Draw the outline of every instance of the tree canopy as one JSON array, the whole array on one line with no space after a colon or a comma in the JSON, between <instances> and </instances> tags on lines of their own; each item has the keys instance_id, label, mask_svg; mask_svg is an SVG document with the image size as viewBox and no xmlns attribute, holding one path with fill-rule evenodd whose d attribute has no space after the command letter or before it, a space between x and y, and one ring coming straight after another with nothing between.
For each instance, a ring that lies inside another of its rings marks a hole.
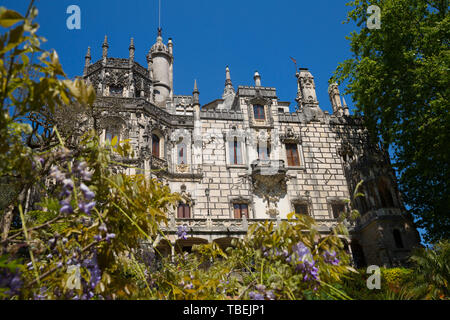
<instances>
[{"instance_id":1,"label":"tree canopy","mask_svg":"<svg viewBox=\"0 0 450 320\"><path fill-rule=\"evenodd\" d=\"M347 82L346 93L351 94L358 114L363 115L369 129L393 155L393 164L399 175L399 185L407 205L411 212L417 219L418 226L424 228L426 232L425 238L429 241L450 238L450 174L449 170L450 158L450 149L447 144L450 139L450 121L449 104L450 78L449 74L450 58L449 44L450 22L447 0L356 0L346 4L354 7L348 14L347 23L354 22L360 28L349 35L352 58L339 64L331 81ZM377 5L381 11L381 29L370 29L366 27L371 14L368 10L370 5Z\"/></svg>"}]
</instances>

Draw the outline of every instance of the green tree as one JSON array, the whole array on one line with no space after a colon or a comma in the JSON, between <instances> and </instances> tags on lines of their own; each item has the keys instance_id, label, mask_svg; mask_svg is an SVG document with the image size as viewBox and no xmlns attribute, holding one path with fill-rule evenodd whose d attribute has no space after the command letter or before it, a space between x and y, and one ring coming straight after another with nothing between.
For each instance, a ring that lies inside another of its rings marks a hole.
<instances>
[{"instance_id":1,"label":"green tree","mask_svg":"<svg viewBox=\"0 0 450 320\"><path fill-rule=\"evenodd\" d=\"M406 202L417 219L418 226L425 228L427 241L449 238L450 232L450 149L447 144L450 139L450 119L449 106L450 79L449 72L450 62L449 45L450 19L447 0L356 0L347 4L354 9L348 13L347 23L353 21L360 29L350 34L352 58L340 63L332 80L341 83L347 81L346 93L351 94L358 113L364 115L365 121L373 136L380 139L385 149L393 151L393 165L398 170L400 187ZM365 26L371 14L367 12L369 5L377 5L381 10L381 29L370 29Z\"/></svg>"},{"instance_id":2,"label":"green tree","mask_svg":"<svg viewBox=\"0 0 450 320\"><path fill-rule=\"evenodd\" d=\"M71 104L76 101L82 105L90 105L95 97L94 89L80 80L72 81L67 80L60 63L56 52L48 52L41 49L40 45L45 39L37 35L39 25L33 21L39 12L31 1L25 16L15 11L0 7L0 26L2 30L0 37L0 209L5 209L0 216L0 226L1 240L6 241L13 219L18 216L18 211L14 209L20 204L24 205L28 191L35 183L37 179L32 160L33 156L51 149L58 143L51 124L52 115L55 108Z\"/></svg>"},{"instance_id":3,"label":"green tree","mask_svg":"<svg viewBox=\"0 0 450 320\"><path fill-rule=\"evenodd\" d=\"M410 285L412 293L419 299L450 299L450 292L449 288L450 282L450 241L447 240L439 242L432 248L425 248L417 249L411 258L411 261L414 265L414 271L411 283Z\"/></svg>"}]
</instances>

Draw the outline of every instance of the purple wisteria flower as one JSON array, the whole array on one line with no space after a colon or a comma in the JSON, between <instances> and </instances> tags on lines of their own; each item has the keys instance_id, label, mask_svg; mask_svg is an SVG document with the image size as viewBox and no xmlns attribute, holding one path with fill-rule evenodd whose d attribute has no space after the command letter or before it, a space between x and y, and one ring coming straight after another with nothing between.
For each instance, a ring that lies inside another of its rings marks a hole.
<instances>
[{"instance_id":1,"label":"purple wisteria flower","mask_svg":"<svg viewBox=\"0 0 450 320\"><path fill-rule=\"evenodd\" d=\"M77 162L75 166L74 167L74 173L80 176L80 178L84 181L91 181L91 180L93 173L90 171L89 170L87 163L84 161L80 162Z\"/></svg>"},{"instance_id":2,"label":"purple wisteria flower","mask_svg":"<svg viewBox=\"0 0 450 320\"><path fill-rule=\"evenodd\" d=\"M89 203L80 202L79 205L79 209L83 212L89 215L91 214L91 210L95 207L96 203L97 202L93 201Z\"/></svg>"},{"instance_id":3,"label":"purple wisteria flower","mask_svg":"<svg viewBox=\"0 0 450 320\"><path fill-rule=\"evenodd\" d=\"M339 265L340 261L337 257L337 253L334 251L331 252L327 251L323 254L324 260L325 262L334 265Z\"/></svg>"},{"instance_id":4,"label":"purple wisteria flower","mask_svg":"<svg viewBox=\"0 0 450 320\"><path fill-rule=\"evenodd\" d=\"M4 292L4 293L8 295L13 296L19 294L20 290L21 286L22 288L23 283L19 269L18 269L14 272L7 268L0 268L0 288L5 288L9 289Z\"/></svg>"},{"instance_id":5,"label":"purple wisteria flower","mask_svg":"<svg viewBox=\"0 0 450 320\"><path fill-rule=\"evenodd\" d=\"M105 239L107 242L111 242L109 241L117 236L113 233L109 233L111 234L107 234Z\"/></svg>"},{"instance_id":6,"label":"purple wisteria flower","mask_svg":"<svg viewBox=\"0 0 450 320\"><path fill-rule=\"evenodd\" d=\"M88 201L89 201L95 198L95 193L88 188L84 183L81 183L80 186L80 190L82 191L84 198Z\"/></svg>"},{"instance_id":7,"label":"purple wisteria flower","mask_svg":"<svg viewBox=\"0 0 450 320\"><path fill-rule=\"evenodd\" d=\"M186 240L187 238L187 234L188 230L186 226L179 226L177 230L177 235L179 239L183 239Z\"/></svg>"},{"instance_id":8,"label":"purple wisteria flower","mask_svg":"<svg viewBox=\"0 0 450 320\"><path fill-rule=\"evenodd\" d=\"M250 292L249 295L250 299L255 300L265 300L265 298L264 294L257 292Z\"/></svg>"},{"instance_id":9,"label":"purple wisteria flower","mask_svg":"<svg viewBox=\"0 0 450 320\"><path fill-rule=\"evenodd\" d=\"M270 300L275 300L275 296L272 290L266 291L266 286L262 284L260 284L255 287L257 291L253 291L249 293L249 298L253 300L266 300L266 298Z\"/></svg>"},{"instance_id":10,"label":"purple wisteria flower","mask_svg":"<svg viewBox=\"0 0 450 320\"><path fill-rule=\"evenodd\" d=\"M57 166L53 165L50 170L50 176L55 179L58 183L61 183L65 178L65 174L62 173Z\"/></svg>"},{"instance_id":11,"label":"purple wisteria flower","mask_svg":"<svg viewBox=\"0 0 450 320\"><path fill-rule=\"evenodd\" d=\"M61 202L60 200L61 210L60 208L60 213L65 214L69 214L73 213L73 209L70 203L66 200L62 200Z\"/></svg>"},{"instance_id":12,"label":"purple wisteria flower","mask_svg":"<svg viewBox=\"0 0 450 320\"><path fill-rule=\"evenodd\" d=\"M301 271L304 275L303 279L305 282L312 281L318 281L319 269L315 266L316 262L313 257L308 247L306 247L301 241L292 247L292 251L293 251L292 255L287 258L286 261L294 264L297 271Z\"/></svg>"}]
</instances>

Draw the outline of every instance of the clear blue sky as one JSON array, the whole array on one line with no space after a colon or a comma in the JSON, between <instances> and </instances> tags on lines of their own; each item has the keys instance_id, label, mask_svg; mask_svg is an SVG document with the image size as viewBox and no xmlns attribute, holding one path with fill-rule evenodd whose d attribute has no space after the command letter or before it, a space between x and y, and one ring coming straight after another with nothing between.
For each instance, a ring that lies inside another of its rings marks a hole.
<instances>
[{"instance_id":1,"label":"clear blue sky","mask_svg":"<svg viewBox=\"0 0 450 320\"><path fill-rule=\"evenodd\" d=\"M205 104L222 96L225 79L225 66L230 65L233 86L253 84L253 74L257 69L262 77L262 85L276 87L281 101L291 101L291 107L295 106L296 85L294 64L289 57L294 57L300 67L308 67L315 77L318 97L322 109L332 112L327 91L328 81L339 62L350 57L349 42L345 38L356 26L343 23L350 8L344 5L348 0L323 0L309 1L280 0L276 1L260 0L229 0L225 1L209 0L162 0L162 12L161 16L164 42L172 36L174 44L174 80L175 94L192 94L194 79L198 80L201 104ZM135 38L136 60L146 67L145 56L155 41L158 24L158 0L36 0L39 13L38 21L41 26L39 34L47 38L46 49L55 49L58 53L65 71L70 78L82 74L87 47L91 45L93 62L101 58L101 47L104 36L109 35L109 56L127 58L130 37ZM67 30L67 7L74 4L81 8L81 30ZM2 5L25 13L29 0L2 0ZM347 97L348 104L352 107L351 98Z\"/></svg>"}]
</instances>

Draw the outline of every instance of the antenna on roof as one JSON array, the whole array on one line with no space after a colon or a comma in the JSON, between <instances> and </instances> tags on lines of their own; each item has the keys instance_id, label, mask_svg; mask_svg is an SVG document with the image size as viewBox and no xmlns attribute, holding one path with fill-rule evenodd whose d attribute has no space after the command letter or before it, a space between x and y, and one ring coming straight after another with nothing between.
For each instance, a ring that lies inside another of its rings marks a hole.
<instances>
[{"instance_id":1,"label":"antenna on roof","mask_svg":"<svg viewBox=\"0 0 450 320\"><path fill-rule=\"evenodd\" d=\"M159 0L159 9L158 14L159 12L159 17L158 21L159 23L158 28L161 29L161 0Z\"/></svg>"}]
</instances>

